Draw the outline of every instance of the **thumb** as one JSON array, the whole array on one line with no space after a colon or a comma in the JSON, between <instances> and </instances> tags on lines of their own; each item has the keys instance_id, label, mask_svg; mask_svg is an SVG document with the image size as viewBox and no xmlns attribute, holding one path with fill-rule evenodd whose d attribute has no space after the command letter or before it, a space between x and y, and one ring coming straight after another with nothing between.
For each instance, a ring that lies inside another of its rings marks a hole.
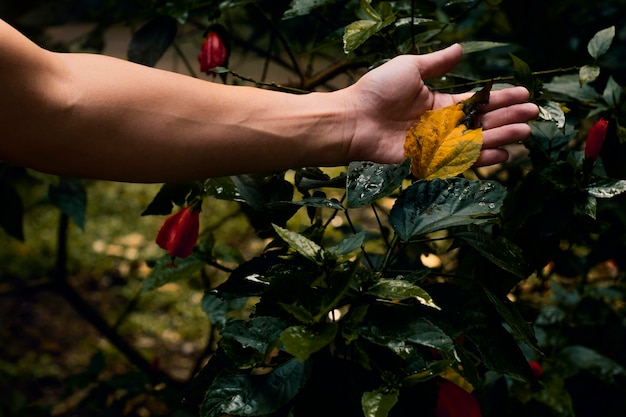
<instances>
[{"instance_id":1,"label":"thumb","mask_svg":"<svg viewBox=\"0 0 626 417\"><path fill-rule=\"evenodd\" d=\"M459 62L462 56L462 49L458 42L446 48L432 53L417 55L417 62L421 76L424 79L442 75L452 70Z\"/></svg>"}]
</instances>

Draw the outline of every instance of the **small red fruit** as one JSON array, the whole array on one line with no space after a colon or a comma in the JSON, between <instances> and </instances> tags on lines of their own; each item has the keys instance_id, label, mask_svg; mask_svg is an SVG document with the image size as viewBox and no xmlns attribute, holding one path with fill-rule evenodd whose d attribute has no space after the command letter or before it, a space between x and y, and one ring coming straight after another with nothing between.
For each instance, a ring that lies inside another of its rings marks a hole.
<instances>
[{"instance_id":1,"label":"small red fruit","mask_svg":"<svg viewBox=\"0 0 626 417\"><path fill-rule=\"evenodd\" d=\"M541 365L539 362L535 360L531 360L529 363L530 368L532 373L535 377L535 378L539 378L543 375L543 370Z\"/></svg>"},{"instance_id":2,"label":"small red fruit","mask_svg":"<svg viewBox=\"0 0 626 417\"><path fill-rule=\"evenodd\" d=\"M600 155L606 136L608 121L602 118L597 121L594 124L589 130L585 144L584 154L586 158L590 158L595 161Z\"/></svg>"},{"instance_id":3,"label":"small red fruit","mask_svg":"<svg viewBox=\"0 0 626 417\"><path fill-rule=\"evenodd\" d=\"M451 381L443 380L439 386L438 397L436 407L436 417L482 417L482 413L477 398Z\"/></svg>"},{"instance_id":4,"label":"small red fruit","mask_svg":"<svg viewBox=\"0 0 626 417\"><path fill-rule=\"evenodd\" d=\"M159 231L156 238L156 243L162 248L168 251L172 259L176 257L184 258L189 256L194 248L199 234L199 219L200 209L187 206L166 219Z\"/></svg>"},{"instance_id":5,"label":"small red fruit","mask_svg":"<svg viewBox=\"0 0 626 417\"><path fill-rule=\"evenodd\" d=\"M216 31L209 31L203 43L199 54L198 55L198 59L200 66L200 71L209 74L215 75L211 70L217 67L223 66L226 64L228 56L228 50L222 36Z\"/></svg>"}]
</instances>

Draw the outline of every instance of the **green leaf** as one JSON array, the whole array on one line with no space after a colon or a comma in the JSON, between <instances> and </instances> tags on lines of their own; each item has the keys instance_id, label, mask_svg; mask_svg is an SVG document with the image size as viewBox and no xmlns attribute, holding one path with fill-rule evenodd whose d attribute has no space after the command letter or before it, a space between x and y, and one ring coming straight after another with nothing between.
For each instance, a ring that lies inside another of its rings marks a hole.
<instances>
[{"instance_id":1,"label":"green leaf","mask_svg":"<svg viewBox=\"0 0 626 417\"><path fill-rule=\"evenodd\" d=\"M377 12L371 5L371 0L360 0L361 7L369 19L356 21L346 26L343 38L344 51L347 55L352 52L380 30L391 24L395 21L395 16L392 12L391 5L387 2L380 2L380 7L382 14Z\"/></svg>"},{"instance_id":2,"label":"green leaf","mask_svg":"<svg viewBox=\"0 0 626 417\"><path fill-rule=\"evenodd\" d=\"M550 83L544 83L543 87L548 91L565 95L577 100L585 102L592 102L598 99L599 95L594 88L587 84L581 86L578 74L571 74L562 76L554 77Z\"/></svg>"},{"instance_id":3,"label":"green leaf","mask_svg":"<svg viewBox=\"0 0 626 417\"><path fill-rule=\"evenodd\" d=\"M319 208L328 208L340 211L344 211L344 207L342 205L339 201L333 198L330 199L322 197L315 197L310 197L297 201L279 202L272 205L294 205Z\"/></svg>"},{"instance_id":4,"label":"green leaf","mask_svg":"<svg viewBox=\"0 0 626 417\"><path fill-rule=\"evenodd\" d=\"M400 355L407 350L406 343L411 343L432 348L443 351L453 351L454 347L452 339L440 328L424 317L415 317L409 316L404 322L396 321L388 323L373 324L360 327L358 331L360 335L370 341L379 345L387 347Z\"/></svg>"},{"instance_id":5,"label":"green leaf","mask_svg":"<svg viewBox=\"0 0 626 417\"><path fill-rule=\"evenodd\" d=\"M460 44L462 48L464 54L468 54L505 46L509 46L509 43L505 43L488 41L468 41L466 42L461 42Z\"/></svg>"},{"instance_id":6,"label":"green leaf","mask_svg":"<svg viewBox=\"0 0 626 417\"><path fill-rule=\"evenodd\" d=\"M513 303L507 297L497 297L494 293L484 286L481 286L492 304L507 324L511 330L511 332L516 339L524 343L528 346L534 349L541 354L537 346L537 342L532 325L524 319Z\"/></svg>"},{"instance_id":7,"label":"green leaf","mask_svg":"<svg viewBox=\"0 0 626 417\"><path fill-rule=\"evenodd\" d=\"M231 177L220 177L216 178L212 178L208 179L204 182L204 191L207 195L218 199L230 201L237 201L241 198L233 181Z\"/></svg>"},{"instance_id":8,"label":"green leaf","mask_svg":"<svg viewBox=\"0 0 626 417\"><path fill-rule=\"evenodd\" d=\"M240 199L238 200L246 203L255 210L262 210L266 209L266 205L273 202L280 202L292 200L293 194L293 186L279 175L252 174L248 174L229 177L235 185Z\"/></svg>"},{"instance_id":9,"label":"green leaf","mask_svg":"<svg viewBox=\"0 0 626 417\"><path fill-rule=\"evenodd\" d=\"M520 378L527 381L533 381L533 376L528 367L527 359L521 350L519 345L514 339L510 333L506 331L498 321L482 312L475 312L464 310L464 319L468 322L465 326L464 332L468 338L475 344L486 367L491 370Z\"/></svg>"},{"instance_id":10,"label":"green leaf","mask_svg":"<svg viewBox=\"0 0 626 417\"><path fill-rule=\"evenodd\" d=\"M144 293L160 287L170 282L182 281L198 271L205 265L204 261L198 258L193 254L186 258L175 258L173 261L169 254L158 259L155 265L144 282L142 290Z\"/></svg>"},{"instance_id":11,"label":"green leaf","mask_svg":"<svg viewBox=\"0 0 626 417\"><path fill-rule=\"evenodd\" d=\"M456 226L482 223L494 220L499 212L506 194L506 188L494 181L473 181L462 178L452 178L445 180L437 179L430 181L420 181L416 182L402 192L396 201L390 213L390 222L394 230L403 241L408 241L419 236Z\"/></svg>"},{"instance_id":12,"label":"green leaf","mask_svg":"<svg viewBox=\"0 0 626 417\"><path fill-rule=\"evenodd\" d=\"M24 240L23 223L23 215L24 209L21 197L13 186L4 181L0 181L0 225L8 234L17 239L22 241Z\"/></svg>"},{"instance_id":13,"label":"green leaf","mask_svg":"<svg viewBox=\"0 0 626 417\"><path fill-rule=\"evenodd\" d=\"M177 20L169 16L158 16L148 22L137 31L133 35L130 42L127 53L129 61L152 67L154 67L175 39L177 31Z\"/></svg>"},{"instance_id":14,"label":"green leaf","mask_svg":"<svg viewBox=\"0 0 626 417\"><path fill-rule=\"evenodd\" d=\"M623 88L623 87L616 82L612 76L609 76L607 83L603 92L603 97L608 106L615 107L619 105Z\"/></svg>"},{"instance_id":15,"label":"green leaf","mask_svg":"<svg viewBox=\"0 0 626 417\"><path fill-rule=\"evenodd\" d=\"M372 36L379 31L382 26L380 22L369 20L359 20L346 26L343 38L343 48L345 53L348 54L355 50Z\"/></svg>"},{"instance_id":16,"label":"green leaf","mask_svg":"<svg viewBox=\"0 0 626 417\"><path fill-rule=\"evenodd\" d=\"M375 21L382 21L382 18L378 12L371 6L371 1L373 0L360 0L360 6L361 8L365 13L368 17Z\"/></svg>"},{"instance_id":17,"label":"green leaf","mask_svg":"<svg viewBox=\"0 0 626 417\"><path fill-rule=\"evenodd\" d=\"M527 381L534 381L533 376L529 369L528 362L520 347L520 345L503 326L501 316L494 313L492 306L482 297L476 295L477 288L464 290L458 287L445 285L432 287L429 291L435 301L444 311L450 313L441 326L451 326L447 333L453 334L462 333L471 343L472 351L469 355L476 361L476 353L474 346L478 351L483 362L475 365L481 367L485 366L491 370L517 377Z\"/></svg>"},{"instance_id":18,"label":"green leaf","mask_svg":"<svg viewBox=\"0 0 626 417\"><path fill-rule=\"evenodd\" d=\"M366 233L365 231L360 231L354 235L342 240L339 244L328 249L328 252L332 253L336 257L338 262L342 262L352 256L352 253L363 245Z\"/></svg>"},{"instance_id":19,"label":"green leaf","mask_svg":"<svg viewBox=\"0 0 626 417\"><path fill-rule=\"evenodd\" d=\"M279 318L267 317L257 317L247 320L232 320L227 323L221 334L223 338L233 340L240 344L244 348L251 348L265 355L276 343L279 339L281 334L288 326Z\"/></svg>"},{"instance_id":20,"label":"green leaf","mask_svg":"<svg viewBox=\"0 0 626 417\"><path fill-rule=\"evenodd\" d=\"M579 70L579 82L581 86L585 84L596 80L600 74L600 68L596 65L583 65Z\"/></svg>"},{"instance_id":21,"label":"green leaf","mask_svg":"<svg viewBox=\"0 0 626 417\"><path fill-rule=\"evenodd\" d=\"M437 376L451 367L456 363L456 360L447 359L445 360L438 360L429 362L427 367L423 370L413 373L409 375L402 380L402 387L409 387L424 382Z\"/></svg>"},{"instance_id":22,"label":"green leaf","mask_svg":"<svg viewBox=\"0 0 626 417\"><path fill-rule=\"evenodd\" d=\"M573 129L568 129L566 125L564 129L558 127L556 123L543 121L530 123L531 131L531 139L527 142L527 146L531 149L531 157L538 169L542 168L546 165L559 158L559 154L566 149L570 141L576 133ZM542 161L536 160L541 155Z\"/></svg>"},{"instance_id":23,"label":"green leaf","mask_svg":"<svg viewBox=\"0 0 626 417\"><path fill-rule=\"evenodd\" d=\"M274 229L281 238L293 249L306 258L320 265L323 263L324 255L324 251L318 244L299 234L280 227L276 225L273 225Z\"/></svg>"},{"instance_id":24,"label":"green leaf","mask_svg":"<svg viewBox=\"0 0 626 417\"><path fill-rule=\"evenodd\" d=\"M347 194L347 207L354 208L366 206L379 199L387 196L398 190L401 186L403 181L409 174L411 161L408 159L401 164L395 165L390 165L378 164L370 162L354 162L349 165L346 190Z\"/></svg>"},{"instance_id":25,"label":"green leaf","mask_svg":"<svg viewBox=\"0 0 626 417\"><path fill-rule=\"evenodd\" d=\"M395 21L394 25L395 27L412 26L417 26L429 24L446 24L441 22L428 18L414 16L412 17L407 17L399 18Z\"/></svg>"},{"instance_id":26,"label":"green leaf","mask_svg":"<svg viewBox=\"0 0 626 417\"><path fill-rule=\"evenodd\" d=\"M283 13L283 19L289 19L298 16L302 16L308 14L313 10L324 5L333 2L334 4L334 0L292 0L290 4L290 8Z\"/></svg>"},{"instance_id":27,"label":"green leaf","mask_svg":"<svg viewBox=\"0 0 626 417\"><path fill-rule=\"evenodd\" d=\"M379 298L390 300L405 300L410 298L414 298L422 304L436 309L440 309L434 302L428 293L420 287L400 279L381 279L368 290L367 293Z\"/></svg>"},{"instance_id":28,"label":"green leaf","mask_svg":"<svg viewBox=\"0 0 626 417\"><path fill-rule=\"evenodd\" d=\"M184 205L187 197L197 186L193 183L164 183L153 199L141 214L142 216L149 215L169 215L173 208L174 204L180 206Z\"/></svg>"},{"instance_id":29,"label":"green leaf","mask_svg":"<svg viewBox=\"0 0 626 417\"><path fill-rule=\"evenodd\" d=\"M360 264L360 260L358 259L348 265L349 266L340 272L338 270L327 278L326 283L329 287L323 297L322 303L318 312L314 317L315 321L318 322L325 320L331 310L341 306L345 295L349 290Z\"/></svg>"},{"instance_id":30,"label":"green leaf","mask_svg":"<svg viewBox=\"0 0 626 417\"><path fill-rule=\"evenodd\" d=\"M591 183L587 190L591 196L598 198L611 198L623 193L626 192L626 180L620 180L608 178L598 178Z\"/></svg>"},{"instance_id":31,"label":"green leaf","mask_svg":"<svg viewBox=\"0 0 626 417\"><path fill-rule=\"evenodd\" d=\"M512 54L509 54L513 62L513 74L516 82L523 86L532 93L535 91L536 83L535 79L530 68L528 64L524 61Z\"/></svg>"},{"instance_id":32,"label":"green leaf","mask_svg":"<svg viewBox=\"0 0 626 417\"><path fill-rule=\"evenodd\" d=\"M553 101L547 101L539 104L539 117L544 120L548 121L552 121L555 123L556 127L560 129L564 127L565 123L565 114L563 110L559 105L559 104Z\"/></svg>"},{"instance_id":33,"label":"green leaf","mask_svg":"<svg viewBox=\"0 0 626 417\"><path fill-rule=\"evenodd\" d=\"M595 220L596 219L597 205L597 200L593 195L588 194L583 202L577 202L575 209L581 213L586 215L590 217Z\"/></svg>"},{"instance_id":34,"label":"green leaf","mask_svg":"<svg viewBox=\"0 0 626 417\"><path fill-rule=\"evenodd\" d=\"M607 52L610 47L612 42L615 35L615 26L612 26L599 31L592 37L587 46L587 49L592 58L596 59Z\"/></svg>"},{"instance_id":35,"label":"green leaf","mask_svg":"<svg viewBox=\"0 0 626 417\"><path fill-rule=\"evenodd\" d=\"M626 369L618 363L611 359L598 353L596 351L581 345L573 345L563 348L558 355L558 359L567 361L574 369L585 370L596 376L601 380L608 383L615 383L618 376L626 376Z\"/></svg>"},{"instance_id":36,"label":"green leaf","mask_svg":"<svg viewBox=\"0 0 626 417\"><path fill-rule=\"evenodd\" d=\"M301 361L305 361L314 353L322 349L331 343L334 339L337 333L338 327L336 323L327 323L318 329L308 326L293 326L286 329L281 334L280 339L286 351Z\"/></svg>"},{"instance_id":37,"label":"green leaf","mask_svg":"<svg viewBox=\"0 0 626 417\"><path fill-rule=\"evenodd\" d=\"M259 0L224 0L219 3L219 9L223 11L225 10L241 8L249 4L257 2Z\"/></svg>"},{"instance_id":38,"label":"green leaf","mask_svg":"<svg viewBox=\"0 0 626 417\"><path fill-rule=\"evenodd\" d=\"M51 203L57 207L65 214L70 217L75 224L82 229L84 228L86 215L87 196L85 188L79 180L75 179L61 177L58 185L50 184L48 193Z\"/></svg>"},{"instance_id":39,"label":"green leaf","mask_svg":"<svg viewBox=\"0 0 626 417\"><path fill-rule=\"evenodd\" d=\"M388 1L381 1L378 6L379 12L379 14L382 20L388 24L394 22L395 20L395 14L392 3Z\"/></svg>"},{"instance_id":40,"label":"green leaf","mask_svg":"<svg viewBox=\"0 0 626 417\"><path fill-rule=\"evenodd\" d=\"M521 248L502 236L495 238L483 230L477 227L471 227L467 230L458 230L454 231L453 236L458 238L476 250L484 257L499 267L513 274L519 278L524 279L527 277L527 266Z\"/></svg>"},{"instance_id":41,"label":"green leaf","mask_svg":"<svg viewBox=\"0 0 626 417\"><path fill-rule=\"evenodd\" d=\"M280 171L267 174L253 174L241 175L230 177L236 186L240 198L236 201L243 202L242 209L256 233L260 238L275 237L275 232L272 225L275 224L284 227L287 221L298 211L300 207L290 204L281 204L293 200L294 185L284 178L284 172Z\"/></svg>"},{"instance_id":42,"label":"green leaf","mask_svg":"<svg viewBox=\"0 0 626 417\"><path fill-rule=\"evenodd\" d=\"M300 322L304 324L313 324L315 320L311 312L301 306L283 303L278 304L293 317Z\"/></svg>"},{"instance_id":43,"label":"green leaf","mask_svg":"<svg viewBox=\"0 0 626 417\"><path fill-rule=\"evenodd\" d=\"M387 417L390 411L395 405L399 398L399 390L390 390L386 388L378 388L377 390L364 392L361 399L361 405L365 417Z\"/></svg>"},{"instance_id":44,"label":"green leaf","mask_svg":"<svg viewBox=\"0 0 626 417\"><path fill-rule=\"evenodd\" d=\"M292 359L279 366L268 374L255 376L251 375L237 376L228 374L217 377L207 391L203 401L200 416L205 417L220 417L224 415L245 416L253 416L270 415L286 404L305 386L311 372L311 363Z\"/></svg>"},{"instance_id":45,"label":"green leaf","mask_svg":"<svg viewBox=\"0 0 626 417\"><path fill-rule=\"evenodd\" d=\"M201 305L202 310L207 316L211 322L212 325L217 326L224 326L226 323L227 316L229 312L240 310L244 307L248 299L245 297L228 300L224 300L213 294L205 293L202 298Z\"/></svg>"}]
</instances>

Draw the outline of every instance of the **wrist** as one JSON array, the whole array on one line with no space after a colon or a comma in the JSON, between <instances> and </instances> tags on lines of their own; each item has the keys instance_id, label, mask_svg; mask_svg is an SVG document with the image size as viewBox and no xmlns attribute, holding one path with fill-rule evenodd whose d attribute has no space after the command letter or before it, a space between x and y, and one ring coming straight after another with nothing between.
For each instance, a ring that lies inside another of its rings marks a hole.
<instances>
[{"instance_id":1,"label":"wrist","mask_svg":"<svg viewBox=\"0 0 626 417\"><path fill-rule=\"evenodd\" d=\"M304 101L299 107L306 113L305 117L300 116L306 125L306 131L300 140L305 152L303 156L302 166L343 166L351 162L350 153L350 147L354 132L354 121L347 98L340 90L333 92L316 92L297 97Z\"/></svg>"}]
</instances>

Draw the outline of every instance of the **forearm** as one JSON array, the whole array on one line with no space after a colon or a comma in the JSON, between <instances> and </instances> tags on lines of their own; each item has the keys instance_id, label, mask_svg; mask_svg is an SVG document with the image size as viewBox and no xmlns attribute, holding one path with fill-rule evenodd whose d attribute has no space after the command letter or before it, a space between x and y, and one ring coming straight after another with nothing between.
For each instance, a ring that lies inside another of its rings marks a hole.
<instances>
[{"instance_id":1,"label":"forearm","mask_svg":"<svg viewBox=\"0 0 626 417\"><path fill-rule=\"evenodd\" d=\"M346 117L325 94L300 96L245 87L224 86L168 72L150 69L121 61L93 55L65 55L80 81L74 82L79 94L73 105L72 115L64 130L68 148L80 150L81 158L104 162L96 176L108 169L105 161L118 164L114 178L136 181L157 181L208 177L311 165L338 164L343 133L329 127L342 125L332 119ZM108 78L97 83L89 78L104 75Z\"/></svg>"},{"instance_id":2,"label":"forearm","mask_svg":"<svg viewBox=\"0 0 626 417\"><path fill-rule=\"evenodd\" d=\"M23 111L14 112L13 117L2 117L2 141L13 141L12 146L6 148L0 158L56 174L127 181L152 182L174 181L313 165L318 166L343 164L348 134L337 128L346 115L341 103L333 100L330 93L295 95L245 87L226 86L99 55L77 54L53 54L41 51L50 56L32 65L43 63L56 69L45 77L46 88L50 89L48 97L35 114L27 108L30 100L24 99ZM31 74L46 73L46 68L30 68ZM39 92L33 87L27 94L35 95Z\"/></svg>"}]
</instances>

